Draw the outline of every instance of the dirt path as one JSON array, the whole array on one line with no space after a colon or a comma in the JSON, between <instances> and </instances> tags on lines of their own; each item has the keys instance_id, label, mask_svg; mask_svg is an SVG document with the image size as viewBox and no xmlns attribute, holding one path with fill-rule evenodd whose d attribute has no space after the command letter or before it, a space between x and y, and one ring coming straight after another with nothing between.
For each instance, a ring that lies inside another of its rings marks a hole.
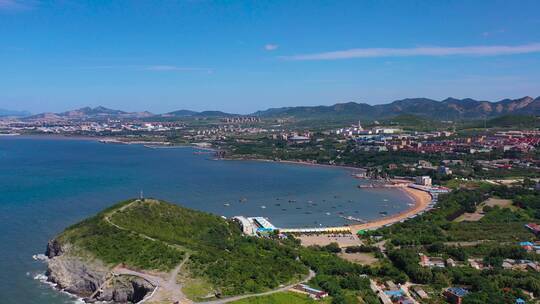
<instances>
[{"instance_id":1,"label":"dirt path","mask_svg":"<svg viewBox=\"0 0 540 304\"><path fill-rule=\"evenodd\" d=\"M119 211L122 211L132 206L133 204L141 202L140 200L134 200L134 201L106 215L105 214L104 220L108 223L116 228L124 231L128 231L136 234L141 237L149 240L154 242L158 242L159 241L171 248L185 251L185 249L180 246L174 244L170 244L156 239L142 233L139 233L120 226L113 222L111 219L112 216Z\"/></svg>"},{"instance_id":2,"label":"dirt path","mask_svg":"<svg viewBox=\"0 0 540 304\"><path fill-rule=\"evenodd\" d=\"M117 267L112 271L116 275L128 275L140 277L146 280L156 287L156 290L148 297L142 301L149 303L156 302L176 303L174 302L183 303L194 303L184 295L182 291L182 286L178 284L176 279L181 269L189 259L189 254L186 254L186 256L180 264L179 264L169 273L167 278L146 272L133 270L123 267Z\"/></svg>"},{"instance_id":3,"label":"dirt path","mask_svg":"<svg viewBox=\"0 0 540 304\"><path fill-rule=\"evenodd\" d=\"M181 269L189 259L190 254L186 252L186 255L181 263L176 266L168 275L166 278L147 272L133 270L123 267L118 266L113 269L114 275L129 275L141 277L149 282L157 288L149 296L139 303L169 303L190 304L194 302L188 299L182 291L182 286L177 283L177 277ZM200 304L220 304L227 303L243 299L268 295L289 290L297 284L306 282L310 280L316 275L311 269L308 275L304 280L266 292L255 294L242 295L223 299L205 302L197 302ZM118 229L132 232L146 239L157 242L159 241L147 235L129 230L112 222L111 218L116 212L125 210L141 200L136 200L104 216L105 221ZM161 241L161 242L172 248L179 249L183 249L179 246Z\"/></svg>"},{"instance_id":4,"label":"dirt path","mask_svg":"<svg viewBox=\"0 0 540 304\"><path fill-rule=\"evenodd\" d=\"M315 276L315 272L311 271L310 269L308 276L303 280L299 282L285 286L269 291L261 293L255 294L250 294L231 297L229 298L210 301L204 302L198 302L198 304L222 304L240 300L248 298L264 296L273 294L275 293L287 291L296 285L302 283L304 283L310 280Z\"/></svg>"},{"instance_id":5,"label":"dirt path","mask_svg":"<svg viewBox=\"0 0 540 304\"><path fill-rule=\"evenodd\" d=\"M124 267L117 267L112 271L116 275L129 275L141 277L157 287L151 295L143 300L145 302L150 302L169 301L172 303L193 303L183 293L181 287L177 282L176 279L180 271L187 261L189 260L190 254L186 253L184 259L169 273L167 278L145 272L132 270ZM132 231L126 228L120 226L112 221L111 218L116 212L125 210L134 204L140 202L140 200L136 200L114 211L109 214L105 215L104 220L109 224L118 229L135 233L139 236L154 242L160 242L174 249L185 251L180 246L163 242L144 234Z\"/></svg>"}]
</instances>

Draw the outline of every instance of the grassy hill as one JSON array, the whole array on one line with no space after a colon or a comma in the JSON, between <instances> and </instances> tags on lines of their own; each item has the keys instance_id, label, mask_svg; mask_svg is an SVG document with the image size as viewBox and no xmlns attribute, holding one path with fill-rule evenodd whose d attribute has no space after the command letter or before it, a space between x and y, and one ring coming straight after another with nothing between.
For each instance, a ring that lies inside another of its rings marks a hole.
<instances>
[{"instance_id":1,"label":"grassy hill","mask_svg":"<svg viewBox=\"0 0 540 304\"><path fill-rule=\"evenodd\" d=\"M487 121L486 126L490 128L496 127L503 128L536 128L540 127L540 120L538 117L530 115L507 115L499 117Z\"/></svg>"},{"instance_id":2,"label":"grassy hill","mask_svg":"<svg viewBox=\"0 0 540 304\"><path fill-rule=\"evenodd\" d=\"M57 238L60 242L73 244L84 254L89 254L111 265L123 263L133 268L166 271L172 269L189 253L190 257L188 264L189 276L202 279L223 295L233 295L252 292L258 292L275 288L282 284L290 282L306 275L309 269L296 259L298 255L294 246L272 239L244 237L236 223L226 220L214 215L185 208L157 200L138 201L120 203L100 213L69 228Z\"/></svg>"}]
</instances>

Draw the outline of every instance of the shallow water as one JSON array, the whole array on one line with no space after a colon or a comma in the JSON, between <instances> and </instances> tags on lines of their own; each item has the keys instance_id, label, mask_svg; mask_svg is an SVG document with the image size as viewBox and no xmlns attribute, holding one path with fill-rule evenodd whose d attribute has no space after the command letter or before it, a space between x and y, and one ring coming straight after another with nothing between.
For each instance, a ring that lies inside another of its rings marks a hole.
<instances>
[{"instance_id":1,"label":"shallow water","mask_svg":"<svg viewBox=\"0 0 540 304\"><path fill-rule=\"evenodd\" d=\"M74 299L55 291L33 278L45 270L43 263L32 259L32 255L44 252L47 241L66 227L119 201L138 196L142 189L146 197L155 197L224 216L243 215L268 217L276 227L304 227L340 225L347 223L338 214L366 219L378 218L380 210L392 214L406 210L411 200L396 189L359 189L355 186L361 181L351 178L350 171L343 169L249 161L214 161L207 155L194 155L192 148L162 149L151 149L136 145L118 145L102 144L92 140L26 137L0 137L0 283L3 289L0 293L0 304L53 303L73 303Z\"/></svg>"}]
</instances>

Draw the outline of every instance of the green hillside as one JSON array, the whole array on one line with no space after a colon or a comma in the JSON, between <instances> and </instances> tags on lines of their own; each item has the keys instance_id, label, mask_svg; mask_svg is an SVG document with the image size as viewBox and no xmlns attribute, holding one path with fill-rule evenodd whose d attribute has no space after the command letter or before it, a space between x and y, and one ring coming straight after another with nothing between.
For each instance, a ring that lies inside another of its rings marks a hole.
<instances>
[{"instance_id":1,"label":"green hillside","mask_svg":"<svg viewBox=\"0 0 540 304\"><path fill-rule=\"evenodd\" d=\"M190 276L200 278L208 282L223 295L233 295L251 292L258 292L274 288L307 275L309 269L297 260L296 248L272 239L243 237L237 224L213 215L154 200L137 201L122 202L95 216L69 228L57 239L61 242L68 242L109 264L123 263L131 267L142 269L169 270L175 267L189 252L190 258L188 265Z\"/></svg>"}]
</instances>

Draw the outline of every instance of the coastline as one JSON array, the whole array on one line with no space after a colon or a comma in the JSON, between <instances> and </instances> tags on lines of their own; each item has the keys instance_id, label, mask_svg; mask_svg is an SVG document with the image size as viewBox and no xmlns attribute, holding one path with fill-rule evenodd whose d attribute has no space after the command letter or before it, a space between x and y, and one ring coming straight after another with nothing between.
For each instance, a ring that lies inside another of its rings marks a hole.
<instances>
[{"instance_id":1,"label":"coastline","mask_svg":"<svg viewBox=\"0 0 540 304\"><path fill-rule=\"evenodd\" d=\"M260 158L218 158L214 160L235 161L250 161L265 162L280 163L296 165L307 166L319 167L332 168L337 168L342 169L353 170L366 171L365 168L349 166L338 165L324 164L315 163L306 161L290 160L276 160Z\"/></svg>"},{"instance_id":2,"label":"coastline","mask_svg":"<svg viewBox=\"0 0 540 304\"><path fill-rule=\"evenodd\" d=\"M408 187L402 187L398 189L403 191L405 195L409 196L414 202L414 206L413 206L407 210L400 213L369 222L362 224L354 225L350 225L351 232L355 233L361 230L372 230L380 228L386 225L391 225L406 219L412 216L414 216L427 209L432 199L431 195L426 192Z\"/></svg>"},{"instance_id":3,"label":"coastline","mask_svg":"<svg viewBox=\"0 0 540 304\"><path fill-rule=\"evenodd\" d=\"M361 224L348 225L353 233L360 230L371 230L381 228L381 227L399 222L426 210L431 201L431 195L423 191L407 187L393 187L402 191L404 195L410 197L414 205L410 208L402 212ZM282 160L277 160L257 158L220 158L215 160L250 161L280 163L294 165L341 169L356 171L365 171L365 168L357 167L315 163L306 161ZM84 136L39 135L20 135L16 137L37 138L43 138L65 140L89 140L104 143L103 140L108 138ZM215 149L207 147L199 147L195 145L160 145L158 146L148 145L141 142L137 143L121 142L117 142L123 144L135 144L142 145L148 148L157 149L186 148L190 148L198 150L215 151Z\"/></svg>"}]
</instances>

